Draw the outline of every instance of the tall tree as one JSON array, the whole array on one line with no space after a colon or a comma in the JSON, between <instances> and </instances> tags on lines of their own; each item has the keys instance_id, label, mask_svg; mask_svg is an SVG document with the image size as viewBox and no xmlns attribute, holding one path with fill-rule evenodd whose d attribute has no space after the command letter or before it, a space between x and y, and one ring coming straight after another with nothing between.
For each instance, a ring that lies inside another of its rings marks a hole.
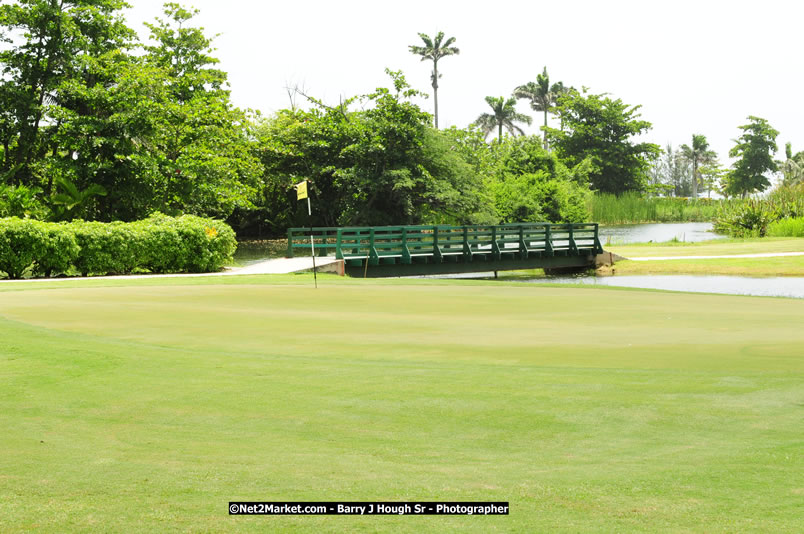
<instances>
[{"instance_id":1,"label":"tall tree","mask_svg":"<svg viewBox=\"0 0 804 534\"><path fill-rule=\"evenodd\" d=\"M558 98L557 112L564 125L563 131L547 127L548 138L560 158L572 167L589 157L594 170L589 174L592 188L602 192L618 194L631 190L643 190L647 181L651 162L660 154L660 147L651 143L636 143L633 138L647 132L652 126L650 122L641 120L638 111L641 106L628 106L619 99L613 100L605 95L586 95L573 89Z\"/></svg>"},{"instance_id":2,"label":"tall tree","mask_svg":"<svg viewBox=\"0 0 804 534\"><path fill-rule=\"evenodd\" d=\"M698 170L701 181L701 186L707 193L707 198L711 198L711 193L713 190L718 191L718 187L719 185L727 174L727 169L722 168L717 160L715 159L700 167Z\"/></svg>"},{"instance_id":3,"label":"tall tree","mask_svg":"<svg viewBox=\"0 0 804 534\"><path fill-rule=\"evenodd\" d=\"M692 168L692 197L697 199L698 193L698 187L700 183L700 178L699 167L713 163L716 160L717 154L709 148L709 144L705 136L700 134L693 134L691 146L685 144L681 145L680 150L681 155L685 160L689 162Z\"/></svg>"},{"instance_id":4,"label":"tall tree","mask_svg":"<svg viewBox=\"0 0 804 534\"><path fill-rule=\"evenodd\" d=\"M726 178L724 192L731 196L739 195L743 197L754 192L762 192L771 185L766 173L778 171L778 163L772 158L778 149L775 140L779 132L771 127L766 119L753 116L748 116L749 124L738 127L744 132L736 141L736 145L729 151L729 156L737 159L731 171Z\"/></svg>"},{"instance_id":5,"label":"tall tree","mask_svg":"<svg viewBox=\"0 0 804 534\"><path fill-rule=\"evenodd\" d=\"M498 98L487 96L485 99L492 109L492 113L483 113L477 118L475 122L482 130L486 138L490 133L496 129L498 130L498 140L502 142L503 132L503 128L513 135L519 134L524 136L524 131L514 123L524 123L529 125L532 121L531 117L515 111L516 98L512 97L506 99L502 96Z\"/></svg>"},{"instance_id":6,"label":"tall tree","mask_svg":"<svg viewBox=\"0 0 804 534\"><path fill-rule=\"evenodd\" d=\"M433 39L423 33L418 33L425 46L419 46L413 45L409 46L409 50L414 54L421 56L421 61L429 60L433 62L433 70L431 74L431 80L433 89L434 103L434 120L435 128L438 129L438 81L441 76L438 70L438 62L441 58L452 55L456 55L460 53L457 47L451 46L456 40L453 36L444 41L444 33L439 31Z\"/></svg>"},{"instance_id":7,"label":"tall tree","mask_svg":"<svg viewBox=\"0 0 804 534\"><path fill-rule=\"evenodd\" d=\"M690 175L690 168L688 162L680 156L680 152L673 147L669 142L662 152L660 157L655 160L652 166L649 188L649 192L663 194L670 196L689 196L691 189L689 177Z\"/></svg>"},{"instance_id":8,"label":"tall tree","mask_svg":"<svg viewBox=\"0 0 804 534\"><path fill-rule=\"evenodd\" d=\"M550 80L545 66L543 72L537 75L536 82L529 82L516 88L513 94L518 99L525 99L529 100L531 108L535 111L544 112L544 128L547 128L548 113L554 108L558 96L566 91L561 81L550 86ZM543 141L545 150L548 149L547 133L546 129L543 129Z\"/></svg>"},{"instance_id":9,"label":"tall tree","mask_svg":"<svg viewBox=\"0 0 804 534\"><path fill-rule=\"evenodd\" d=\"M0 35L7 34L2 40L10 45L1 50L0 103L5 108L0 123L4 155L1 171L11 183L32 184L36 181L35 164L50 152L57 153L52 139L63 123L63 118L55 117L59 107L83 114L93 113L86 103L65 98L66 92L79 86L102 89L106 81L95 76L94 63L101 57L130 47L135 34L124 23L120 10L128 5L122 0L19 0L0 6Z\"/></svg>"},{"instance_id":10,"label":"tall tree","mask_svg":"<svg viewBox=\"0 0 804 534\"><path fill-rule=\"evenodd\" d=\"M453 129L438 132L430 124L431 116L410 100L420 93L410 88L401 72L387 71L393 82L393 88L380 87L372 94L346 100L346 105L333 107L311 98L312 110L284 110L263 121L257 131L266 174L266 185L283 198L273 204L278 208L284 205L284 215L274 212L271 218L287 225L294 222L298 225L307 220L306 208L297 211L295 196L287 198L291 185L307 177L312 183L310 194L323 200L313 214L314 224L322 226L353 225L470 223L476 221L484 194L480 178L457 145ZM348 110L348 104L358 100L366 104L361 111Z\"/></svg>"},{"instance_id":11,"label":"tall tree","mask_svg":"<svg viewBox=\"0 0 804 534\"><path fill-rule=\"evenodd\" d=\"M150 162L158 181L156 207L170 213L186 213L227 217L237 206L247 206L259 180L260 164L252 153L247 115L230 103L226 73L214 67L220 62L212 56L212 38L206 36L202 28L193 25L192 20L199 11L167 2L164 7L165 18L146 25L150 29L152 45L145 47L144 64L160 77L152 89L154 96L149 101L140 103L153 125L148 138Z\"/></svg>"}]
</instances>

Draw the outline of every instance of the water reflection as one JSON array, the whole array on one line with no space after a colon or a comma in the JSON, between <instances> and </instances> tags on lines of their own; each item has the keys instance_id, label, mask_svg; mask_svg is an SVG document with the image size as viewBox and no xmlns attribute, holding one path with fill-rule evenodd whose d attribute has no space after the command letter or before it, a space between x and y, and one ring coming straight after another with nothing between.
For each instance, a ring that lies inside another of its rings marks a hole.
<instances>
[{"instance_id":1,"label":"water reflection","mask_svg":"<svg viewBox=\"0 0 804 534\"><path fill-rule=\"evenodd\" d=\"M618 276L603 277L589 276L570 277L553 277L524 279L520 280L529 283L557 283L599 285L640 288L671 290L689 292L714 293L742 295L804 298L804 277L786 277L762 278L730 276L675 275Z\"/></svg>"},{"instance_id":2,"label":"water reflection","mask_svg":"<svg viewBox=\"0 0 804 534\"><path fill-rule=\"evenodd\" d=\"M566 284L599 285L648 289L656 289L689 292L796 298L804 298L804 277L781 277L765 278L734 276L696 275L621 275L609 276L575 275L538 277L527 275L523 272L500 273L499 278L506 281L539 284ZM494 279L494 272L439 275L418 277L423 278Z\"/></svg>"},{"instance_id":3,"label":"water reflection","mask_svg":"<svg viewBox=\"0 0 804 534\"><path fill-rule=\"evenodd\" d=\"M727 237L713 233L713 223L658 223L654 224L642 224L607 226L601 226L599 231L601 243L605 243L618 244L653 242L666 242L674 239L684 242L697 242L718 239Z\"/></svg>"}]
</instances>

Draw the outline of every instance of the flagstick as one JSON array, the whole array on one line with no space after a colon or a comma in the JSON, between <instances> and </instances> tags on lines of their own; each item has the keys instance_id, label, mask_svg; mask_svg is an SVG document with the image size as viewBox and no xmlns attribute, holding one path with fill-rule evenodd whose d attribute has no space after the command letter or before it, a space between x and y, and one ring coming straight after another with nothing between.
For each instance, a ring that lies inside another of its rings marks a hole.
<instances>
[{"instance_id":1,"label":"flagstick","mask_svg":"<svg viewBox=\"0 0 804 534\"><path fill-rule=\"evenodd\" d=\"M317 278L315 262L315 252L314 245L313 230L311 214L311 208L310 199L308 195L307 197L308 211L308 215L311 227L310 226L311 234L311 251L313 264L313 268L315 288L317 289Z\"/></svg>"}]
</instances>

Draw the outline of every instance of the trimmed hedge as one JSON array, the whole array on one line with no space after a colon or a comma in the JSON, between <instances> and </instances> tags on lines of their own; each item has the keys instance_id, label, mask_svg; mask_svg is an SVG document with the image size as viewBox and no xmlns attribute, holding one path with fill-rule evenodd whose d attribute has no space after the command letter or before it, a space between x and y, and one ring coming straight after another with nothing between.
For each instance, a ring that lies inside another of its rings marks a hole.
<instances>
[{"instance_id":1,"label":"trimmed hedge","mask_svg":"<svg viewBox=\"0 0 804 534\"><path fill-rule=\"evenodd\" d=\"M8 277L14 279L21 278L26 270L35 262L46 254L47 246L47 236L43 230L40 222L13 217L0 220L0 271L4 271Z\"/></svg>"},{"instance_id":2,"label":"trimmed hedge","mask_svg":"<svg viewBox=\"0 0 804 534\"><path fill-rule=\"evenodd\" d=\"M175 218L156 213L147 219L130 223L115 222L111 223L76 221L69 223L49 223L17 218L0 219L0 270L10 278L20 278L29 272L35 276L49 276L74 270L84 275L126 274L139 270L157 273L198 272L216 272L231 260L237 245L233 230L221 221L186 215Z\"/></svg>"}]
</instances>

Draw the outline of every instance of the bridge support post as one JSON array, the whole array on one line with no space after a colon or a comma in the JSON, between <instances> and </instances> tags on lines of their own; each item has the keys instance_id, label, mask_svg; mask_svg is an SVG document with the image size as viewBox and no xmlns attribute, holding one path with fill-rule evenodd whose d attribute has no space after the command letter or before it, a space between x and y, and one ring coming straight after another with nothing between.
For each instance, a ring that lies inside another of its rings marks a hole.
<instances>
[{"instance_id":1,"label":"bridge support post","mask_svg":"<svg viewBox=\"0 0 804 534\"><path fill-rule=\"evenodd\" d=\"M411 264L412 260L409 249L407 243L407 228L402 227L402 235L401 240L402 238L401 251L401 264Z\"/></svg>"},{"instance_id":2,"label":"bridge support post","mask_svg":"<svg viewBox=\"0 0 804 534\"><path fill-rule=\"evenodd\" d=\"M435 259L436 263L441 263L443 260L442 254L438 243L439 233L438 226L434 226L433 235L433 255Z\"/></svg>"},{"instance_id":3,"label":"bridge support post","mask_svg":"<svg viewBox=\"0 0 804 534\"><path fill-rule=\"evenodd\" d=\"M492 225L492 234L491 238L492 255L495 260L501 260L501 252L499 246L497 242L497 227Z\"/></svg>"},{"instance_id":4,"label":"bridge support post","mask_svg":"<svg viewBox=\"0 0 804 534\"><path fill-rule=\"evenodd\" d=\"M344 259L343 253L341 248L342 244L342 228L338 228L336 235L336 253L335 255L337 259Z\"/></svg>"},{"instance_id":5,"label":"bridge support post","mask_svg":"<svg viewBox=\"0 0 804 534\"><path fill-rule=\"evenodd\" d=\"M473 258L472 259L472 254L471 247L468 242L468 229L465 225L463 228L463 254L465 262L471 262Z\"/></svg>"},{"instance_id":6,"label":"bridge support post","mask_svg":"<svg viewBox=\"0 0 804 534\"><path fill-rule=\"evenodd\" d=\"M569 248L571 252L571 253L576 255L578 254L578 250L577 245L574 238L573 229L574 227L572 223L569 223Z\"/></svg>"},{"instance_id":7,"label":"bridge support post","mask_svg":"<svg viewBox=\"0 0 804 534\"><path fill-rule=\"evenodd\" d=\"M520 258L524 260L528 259L529 250L525 241L524 236L524 227L520 225L519 230L519 236Z\"/></svg>"}]
</instances>

